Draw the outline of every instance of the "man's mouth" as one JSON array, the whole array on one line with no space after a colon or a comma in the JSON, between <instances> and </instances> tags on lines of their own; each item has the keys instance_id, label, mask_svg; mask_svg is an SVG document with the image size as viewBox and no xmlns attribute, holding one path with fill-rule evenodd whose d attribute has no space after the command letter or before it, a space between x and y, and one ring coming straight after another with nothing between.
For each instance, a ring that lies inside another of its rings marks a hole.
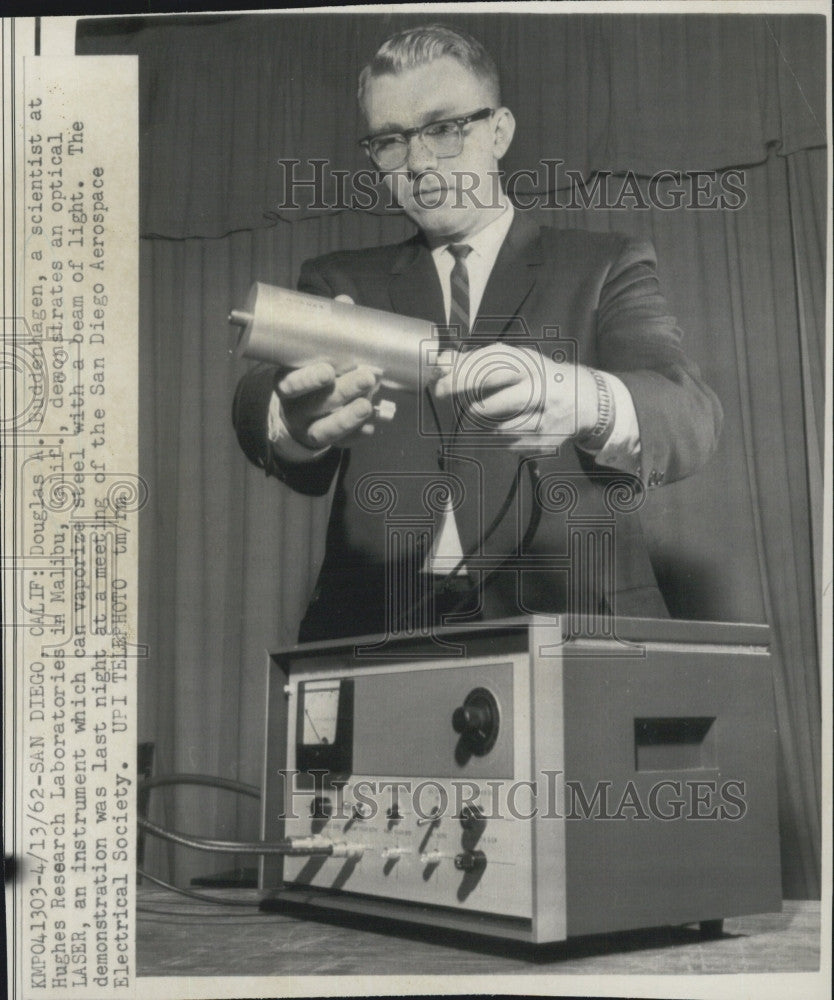
<instances>
[{"instance_id":1,"label":"man's mouth","mask_svg":"<svg viewBox=\"0 0 834 1000\"><path fill-rule=\"evenodd\" d=\"M416 178L412 184L412 196L419 206L425 208L437 207L444 202L448 191L447 185L435 177Z\"/></svg>"}]
</instances>

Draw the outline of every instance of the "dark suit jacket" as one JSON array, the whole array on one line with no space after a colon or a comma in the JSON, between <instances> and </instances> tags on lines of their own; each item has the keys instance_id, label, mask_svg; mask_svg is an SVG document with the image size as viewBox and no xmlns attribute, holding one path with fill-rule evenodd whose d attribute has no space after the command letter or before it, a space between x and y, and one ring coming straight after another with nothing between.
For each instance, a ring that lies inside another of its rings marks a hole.
<instances>
[{"instance_id":1,"label":"dark suit jacket","mask_svg":"<svg viewBox=\"0 0 834 1000\"><path fill-rule=\"evenodd\" d=\"M385 631L386 616L422 565L447 494L452 494L466 565L476 582L484 583L482 613L489 618L539 611L613 609L617 614L665 615L637 513L645 490L688 476L701 467L715 447L722 419L721 405L680 348L681 335L658 287L653 248L620 235L548 229L517 212L488 282L473 331L476 347L482 339L541 345L541 349L616 374L629 388L639 421L641 445L639 482L600 467L571 444L554 445L550 453L523 456L503 448L449 405L440 412L441 439L425 395L380 392L396 399L397 417L351 448L333 449L314 464L293 464L277 461L266 437L267 415L276 370L261 365L242 377L234 402L234 422L242 448L251 460L302 494L323 495L337 476L323 567L301 631L302 640ZM299 289L324 296L349 295L360 304L445 324L442 292L428 247L419 235L402 244L328 255L303 265Z\"/></svg>"}]
</instances>

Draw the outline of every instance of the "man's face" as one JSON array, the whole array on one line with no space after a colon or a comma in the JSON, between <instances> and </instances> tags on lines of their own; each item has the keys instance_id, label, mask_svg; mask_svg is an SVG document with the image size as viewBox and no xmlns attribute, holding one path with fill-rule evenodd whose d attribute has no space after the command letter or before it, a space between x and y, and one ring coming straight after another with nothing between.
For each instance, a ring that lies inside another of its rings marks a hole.
<instances>
[{"instance_id":1,"label":"man's face","mask_svg":"<svg viewBox=\"0 0 834 1000\"><path fill-rule=\"evenodd\" d=\"M512 138L514 123L509 110L503 108L493 116L464 126L462 151L455 157L437 157L417 135L409 140L407 161L397 170L385 173L384 182L410 219L434 242L457 241L478 231L496 216L499 198L498 165ZM369 80L365 89L364 108L369 134L402 131L443 119L461 117L494 105L494 98L486 84L452 57L443 57L424 65L395 74L386 74Z\"/></svg>"}]
</instances>

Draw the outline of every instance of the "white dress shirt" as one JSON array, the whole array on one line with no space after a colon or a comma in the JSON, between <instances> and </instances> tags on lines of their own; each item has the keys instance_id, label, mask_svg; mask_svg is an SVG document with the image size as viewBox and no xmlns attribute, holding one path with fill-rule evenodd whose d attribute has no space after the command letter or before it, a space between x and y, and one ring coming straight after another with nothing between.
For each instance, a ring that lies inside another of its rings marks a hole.
<instances>
[{"instance_id":1,"label":"white dress shirt","mask_svg":"<svg viewBox=\"0 0 834 1000\"><path fill-rule=\"evenodd\" d=\"M612 374L603 372L614 401L615 422L611 435L601 449L591 453L599 464L634 473L639 466L640 452L639 426L631 395L623 382ZM470 328L477 315L484 292L499 252L513 221L514 208L508 200L503 213L483 229L464 241L472 249L466 259L469 283ZM458 568L458 573L465 573L465 567L459 565L463 555L454 514L448 510L443 517L425 568L435 574L448 574ZM312 461L329 449L314 450L307 448L292 438L282 418L279 397L273 392L268 419L268 435L278 457L291 462ZM455 262L445 243L431 251L441 286L447 323L450 314L451 292L451 272Z\"/></svg>"}]
</instances>

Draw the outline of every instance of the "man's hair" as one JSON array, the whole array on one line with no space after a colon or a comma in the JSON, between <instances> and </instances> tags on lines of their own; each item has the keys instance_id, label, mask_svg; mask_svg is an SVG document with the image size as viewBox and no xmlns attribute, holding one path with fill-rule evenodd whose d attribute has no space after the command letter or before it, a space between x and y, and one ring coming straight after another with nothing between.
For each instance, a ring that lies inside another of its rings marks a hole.
<instances>
[{"instance_id":1,"label":"man's hair","mask_svg":"<svg viewBox=\"0 0 834 1000\"><path fill-rule=\"evenodd\" d=\"M439 24L432 24L402 31L388 38L361 72L359 78L358 100L362 107L367 84L370 79L386 74L397 74L405 70L425 65L436 59L446 56L453 58L488 85L494 108L501 104L499 74L494 60L478 41L464 32L456 31Z\"/></svg>"}]
</instances>

